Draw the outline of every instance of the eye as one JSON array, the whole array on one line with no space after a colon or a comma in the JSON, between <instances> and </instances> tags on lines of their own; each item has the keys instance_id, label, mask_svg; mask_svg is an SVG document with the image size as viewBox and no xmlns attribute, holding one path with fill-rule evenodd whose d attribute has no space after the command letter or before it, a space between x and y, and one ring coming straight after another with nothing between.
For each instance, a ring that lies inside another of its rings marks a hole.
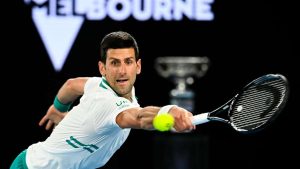
<instances>
[{"instance_id":1,"label":"eye","mask_svg":"<svg viewBox=\"0 0 300 169\"><path fill-rule=\"evenodd\" d=\"M133 60L131 59L126 59L125 63L128 64L128 65L133 63Z\"/></svg>"},{"instance_id":2,"label":"eye","mask_svg":"<svg viewBox=\"0 0 300 169\"><path fill-rule=\"evenodd\" d=\"M111 60L111 65L116 66L118 65L118 61L114 60L112 62Z\"/></svg>"}]
</instances>

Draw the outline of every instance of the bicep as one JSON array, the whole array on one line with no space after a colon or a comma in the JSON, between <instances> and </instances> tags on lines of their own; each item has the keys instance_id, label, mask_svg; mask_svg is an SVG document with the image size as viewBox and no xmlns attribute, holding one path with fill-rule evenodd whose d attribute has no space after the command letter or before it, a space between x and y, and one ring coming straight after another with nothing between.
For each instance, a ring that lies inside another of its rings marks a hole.
<instances>
[{"instance_id":1,"label":"bicep","mask_svg":"<svg viewBox=\"0 0 300 169\"><path fill-rule=\"evenodd\" d=\"M131 108L123 111L118 114L116 118L116 122L119 126L121 128L139 128L138 113L141 108L137 107L138 108Z\"/></svg>"},{"instance_id":2,"label":"bicep","mask_svg":"<svg viewBox=\"0 0 300 169\"><path fill-rule=\"evenodd\" d=\"M157 114L158 110L159 112L159 107L151 106L146 106L148 107L140 108L132 108L121 112L116 118L116 123L122 128L129 128L140 129L144 129L148 130L153 129L153 124L152 126L153 119Z\"/></svg>"}]
</instances>

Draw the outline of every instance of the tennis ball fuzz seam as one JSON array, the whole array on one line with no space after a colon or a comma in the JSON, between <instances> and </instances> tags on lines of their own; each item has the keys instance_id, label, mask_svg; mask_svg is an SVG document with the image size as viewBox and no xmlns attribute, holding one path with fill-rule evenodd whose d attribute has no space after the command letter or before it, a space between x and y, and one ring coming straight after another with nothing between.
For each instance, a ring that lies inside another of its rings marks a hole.
<instances>
[{"instance_id":1,"label":"tennis ball fuzz seam","mask_svg":"<svg viewBox=\"0 0 300 169\"><path fill-rule=\"evenodd\" d=\"M155 116L153 120L153 127L157 130L163 132L171 130L171 129L174 125L174 123L175 121L173 116L169 114L165 113L167 114L160 114Z\"/></svg>"}]
</instances>

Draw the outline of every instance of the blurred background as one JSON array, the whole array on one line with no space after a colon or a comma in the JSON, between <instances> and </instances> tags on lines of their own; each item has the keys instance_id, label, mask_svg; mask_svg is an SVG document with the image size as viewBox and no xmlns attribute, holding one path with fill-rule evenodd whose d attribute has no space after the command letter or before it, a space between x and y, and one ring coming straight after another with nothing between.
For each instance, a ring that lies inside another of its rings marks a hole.
<instances>
[{"instance_id":1,"label":"blurred background","mask_svg":"<svg viewBox=\"0 0 300 169\"><path fill-rule=\"evenodd\" d=\"M0 168L8 168L14 158L23 150L33 143L44 140L51 133L38 125L39 121L46 112L48 107L52 102L59 88L68 78L80 76L99 76L98 68L99 44L104 35L113 31L122 30L131 33L139 44L142 61L142 73L138 76L136 84L136 93L141 106L153 105L162 106L170 103L170 92L176 85L169 79L162 77L154 67L156 58L171 56L180 57L196 56L209 58L209 68L203 77L195 79L193 84L188 86L194 93L194 114L213 110L235 95L238 90L257 77L270 73L281 73L289 79L291 93L287 106L277 120L267 129L252 135L240 135L227 126L219 123L209 123L197 126L197 130L191 133L179 134L137 130L133 130L125 143L103 168L108 169L130 168L135 169L141 168L152 169L166 168L179 169L207 169L279 167L290 168L296 165L299 146L298 118L299 111L296 106L299 102L296 97L299 92L298 60L300 55L299 48L299 30L296 26L299 21L294 0L282 1L263 0L257 1L246 0L242 1L236 0L223 1L218 0L94 0L15 0L5 6L3 40L4 48L2 70L3 100L2 141ZM140 14L139 1L143 4L146 12Z\"/></svg>"}]
</instances>

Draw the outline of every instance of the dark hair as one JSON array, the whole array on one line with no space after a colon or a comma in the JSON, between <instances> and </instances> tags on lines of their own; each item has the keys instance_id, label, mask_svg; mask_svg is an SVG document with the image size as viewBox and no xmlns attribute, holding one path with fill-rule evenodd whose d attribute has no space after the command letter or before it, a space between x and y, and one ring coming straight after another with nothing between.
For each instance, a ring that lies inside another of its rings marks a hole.
<instances>
[{"instance_id":1,"label":"dark hair","mask_svg":"<svg viewBox=\"0 0 300 169\"><path fill-rule=\"evenodd\" d=\"M128 48L134 48L135 52L135 56L136 62L139 58L139 51L137 43L134 37L128 33L123 31L115 31L117 32L112 32L108 34L102 39L100 47L100 61L104 63L105 65L107 56L107 50L109 49Z\"/></svg>"}]
</instances>

